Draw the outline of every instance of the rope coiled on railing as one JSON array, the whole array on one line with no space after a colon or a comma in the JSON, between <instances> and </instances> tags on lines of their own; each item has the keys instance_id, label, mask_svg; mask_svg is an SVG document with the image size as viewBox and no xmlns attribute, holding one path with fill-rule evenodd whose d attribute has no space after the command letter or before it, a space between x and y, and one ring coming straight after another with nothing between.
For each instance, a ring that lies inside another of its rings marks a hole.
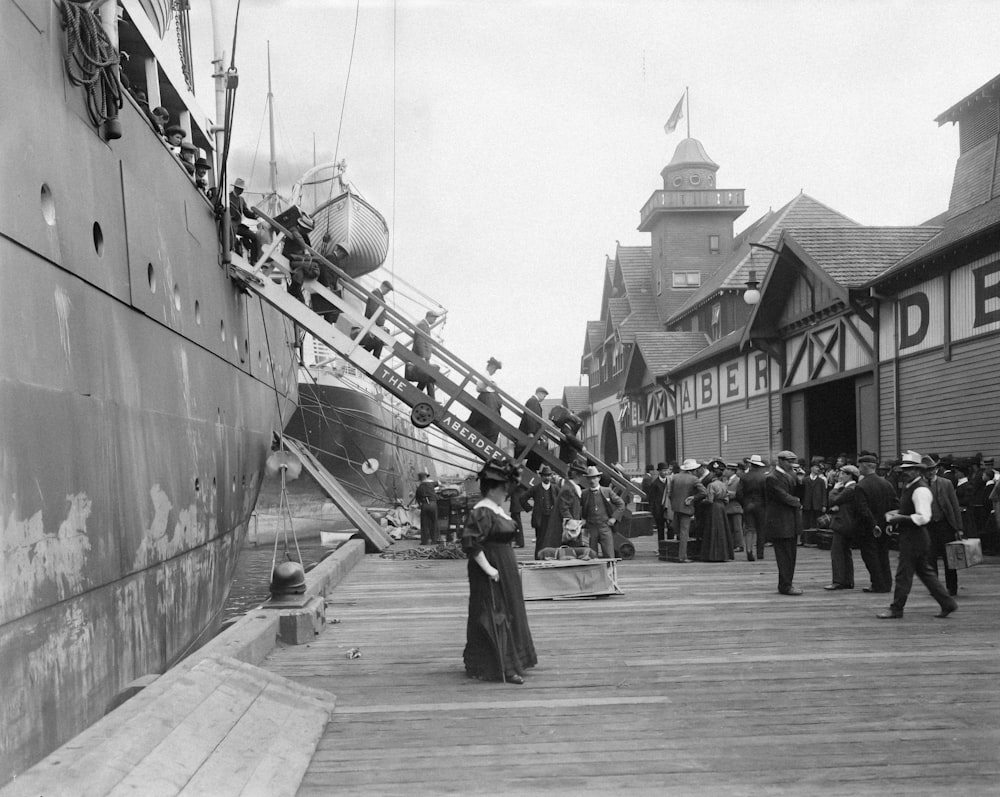
<instances>
[{"instance_id":1,"label":"rope coiled on railing","mask_svg":"<svg viewBox=\"0 0 1000 797\"><path fill-rule=\"evenodd\" d=\"M59 5L63 28L66 32L64 59L68 76L72 84L85 87L88 113L94 125L99 127L108 120L116 118L123 103L121 84L118 76L119 54L112 44L97 15L89 9L89 4L80 0L63 0Z\"/></svg>"}]
</instances>

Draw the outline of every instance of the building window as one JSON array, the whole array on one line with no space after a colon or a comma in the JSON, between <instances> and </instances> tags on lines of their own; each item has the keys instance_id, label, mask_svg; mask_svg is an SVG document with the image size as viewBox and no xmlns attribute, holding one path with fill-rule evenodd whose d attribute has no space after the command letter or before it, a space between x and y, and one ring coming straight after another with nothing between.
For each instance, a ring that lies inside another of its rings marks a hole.
<instances>
[{"instance_id":1,"label":"building window","mask_svg":"<svg viewBox=\"0 0 1000 797\"><path fill-rule=\"evenodd\" d=\"M711 254L720 254L720 235L709 235L709 250Z\"/></svg>"},{"instance_id":2,"label":"building window","mask_svg":"<svg viewBox=\"0 0 1000 797\"><path fill-rule=\"evenodd\" d=\"M672 287L676 289L679 288L696 288L701 286L701 271L695 271L688 272L678 271L674 271L672 274Z\"/></svg>"},{"instance_id":3,"label":"building window","mask_svg":"<svg viewBox=\"0 0 1000 797\"><path fill-rule=\"evenodd\" d=\"M721 335L721 303L717 303L711 306L711 317L710 336L713 340L717 340Z\"/></svg>"}]
</instances>

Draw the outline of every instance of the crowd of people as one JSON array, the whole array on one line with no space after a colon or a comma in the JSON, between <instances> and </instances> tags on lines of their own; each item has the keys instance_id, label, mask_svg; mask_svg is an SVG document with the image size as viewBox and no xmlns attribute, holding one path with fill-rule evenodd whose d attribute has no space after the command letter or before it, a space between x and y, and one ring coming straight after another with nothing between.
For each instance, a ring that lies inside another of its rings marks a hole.
<instances>
[{"instance_id":1,"label":"crowd of people","mask_svg":"<svg viewBox=\"0 0 1000 797\"><path fill-rule=\"evenodd\" d=\"M986 538L988 546L996 537L1000 494L1000 476L992 459L941 457L908 451L897 461L881 461L874 452L862 451L854 461L845 453L832 460L813 456L806 473L792 450L781 451L770 468L758 454L739 462L687 460L650 466L641 482L656 529L660 560L690 562L693 540L697 542L697 557L703 561L725 561L744 551L749 562L764 558L767 546L772 549L778 572L778 592L785 595L801 595L794 583L796 548L821 533L830 539L831 579L826 591L855 589L853 550L858 549L871 582L864 592L894 594L890 608L877 616L888 619L901 617L914 576L919 577L942 608L937 616L945 617L957 608L958 572L947 565L946 544L969 536ZM889 550L894 542L899 547L899 564L894 578L890 569ZM938 561L944 562L945 585L938 582ZM667 554L675 546L676 557Z\"/></svg>"}]
</instances>

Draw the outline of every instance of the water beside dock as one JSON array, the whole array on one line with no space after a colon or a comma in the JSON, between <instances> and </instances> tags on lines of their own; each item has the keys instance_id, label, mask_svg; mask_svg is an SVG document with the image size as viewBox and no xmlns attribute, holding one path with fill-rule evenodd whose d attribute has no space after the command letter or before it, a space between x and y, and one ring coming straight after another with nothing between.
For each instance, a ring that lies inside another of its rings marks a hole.
<instances>
[{"instance_id":1,"label":"water beside dock","mask_svg":"<svg viewBox=\"0 0 1000 797\"><path fill-rule=\"evenodd\" d=\"M623 597L527 603L539 661L523 686L483 683L465 678L462 663L468 593L464 561L392 560L369 554L327 598L328 627L310 645L276 647L261 666L298 683L335 693L336 707L298 794L480 794L883 795L996 794L1000 762L1000 558L960 573L959 611L947 620L933 618L937 607L917 581L902 621L876 620L889 596L865 594L866 574L859 560L857 590L829 592L829 551L800 547L796 582L806 593L797 597L776 595L776 570L769 548L765 561L677 564L657 562L653 538L638 538L636 559L618 564Z\"/></svg>"}]
</instances>

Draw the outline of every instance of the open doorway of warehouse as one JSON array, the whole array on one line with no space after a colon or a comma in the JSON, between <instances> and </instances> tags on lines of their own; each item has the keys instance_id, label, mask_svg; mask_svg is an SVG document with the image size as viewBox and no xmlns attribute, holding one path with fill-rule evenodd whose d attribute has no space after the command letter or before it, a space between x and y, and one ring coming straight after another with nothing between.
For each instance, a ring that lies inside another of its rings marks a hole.
<instances>
[{"instance_id":1,"label":"open doorway of warehouse","mask_svg":"<svg viewBox=\"0 0 1000 797\"><path fill-rule=\"evenodd\" d=\"M846 453L851 461L855 461L859 451L863 449L875 451L877 444L877 405L875 401L873 377L870 373L821 383L786 395L785 441L806 463L812 456L820 456L832 460L842 453Z\"/></svg>"},{"instance_id":2,"label":"open doorway of warehouse","mask_svg":"<svg viewBox=\"0 0 1000 797\"><path fill-rule=\"evenodd\" d=\"M645 444L646 463L656 465L660 462L668 463L677 460L676 427L676 421L671 420L658 424L651 424L646 427Z\"/></svg>"}]
</instances>

